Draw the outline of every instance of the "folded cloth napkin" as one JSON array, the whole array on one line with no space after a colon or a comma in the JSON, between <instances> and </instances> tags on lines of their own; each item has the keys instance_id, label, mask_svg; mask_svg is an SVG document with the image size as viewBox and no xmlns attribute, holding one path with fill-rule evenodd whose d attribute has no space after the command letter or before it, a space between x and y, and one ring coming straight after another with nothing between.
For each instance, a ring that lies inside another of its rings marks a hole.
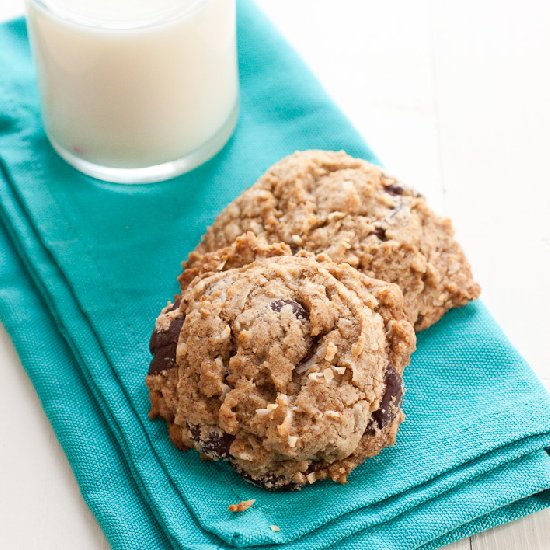
<instances>
[{"instance_id":1,"label":"folded cloth napkin","mask_svg":"<svg viewBox=\"0 0 550 550\"><path fill-rule=\"evenodd\" d=\"M98 182L80 174L59 159L48 144L42 128L24 21L16 20L0 27L0 316L12 338L75 473L83 495L115 549L171 548L200 549L256 546L273 548L285 542L289 548L433 548L541 509L550 504L550 406L549 397L527 365L508 342L480 302L448 313L441 322L419 336L418 348L405 375L407 422L402 426L396 445L354 471L347 486L321 482L296 493L269 493L244 482L224 463L202 462L197 453L177 451L168 440L165 423L148 421L149 401L143 378L148 368L148 339L160 307L176 292L180 261L196 244L215 214L274 162L294 150L314 148L340 149L373 161L373 155L304 66L250 1L240 0L238 13L242 108L237 130L227 146L209 163L170 182L141 186L123 186ZM227 505L254 497L256 504L243 514L230 514Z\"/></svg>"}]
</instances>

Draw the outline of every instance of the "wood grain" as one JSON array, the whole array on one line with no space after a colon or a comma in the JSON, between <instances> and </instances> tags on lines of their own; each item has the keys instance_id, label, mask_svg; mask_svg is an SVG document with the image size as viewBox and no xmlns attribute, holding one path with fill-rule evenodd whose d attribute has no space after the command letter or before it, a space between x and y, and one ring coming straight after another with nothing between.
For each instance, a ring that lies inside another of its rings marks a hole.
<instances>
[{"instance_id":1,"label":"wood grain","mask_svg":"<svg viewBox=\"0 0 550 550\"><path fill-rule=\"evenodd\" d=\"M456 542L456 543L450 545L444 546L445 550L472 550L471 541L471 540L467 538Z\"/></svg>"},{"instance_id":2,"label":"wood grain","mask_svg":"<svg viewBox=\"0 0 550 550\"><path fill-rule=\"evenodd\" d=\"M550 509L546 509L517 521L506 524L472 537L472 543L471 550L548 550L550 547ZM448 548L454 550L459 550L450 545Z\"/></svg>"}]
</instances>

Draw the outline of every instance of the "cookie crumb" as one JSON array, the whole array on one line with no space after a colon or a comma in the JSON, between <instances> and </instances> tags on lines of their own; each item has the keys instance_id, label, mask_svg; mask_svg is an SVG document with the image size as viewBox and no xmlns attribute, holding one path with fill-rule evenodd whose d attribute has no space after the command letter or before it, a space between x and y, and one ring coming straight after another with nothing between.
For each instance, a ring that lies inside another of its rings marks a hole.
<instances>
[{"instance_id":1,"label":"cookie crumb","mask_svg":"<svg viewBox=\"0 0 550 550\"><path fill-rule=\"evenodd\" d=\"M272 531L277 532L279 532L281 530L279 526L275 525L271 525L270 527Z\"/></svg>"},{"instance_id":2,"label":"cookie crumb","mask_svg":"<svg viewBox=\"0 0 550 550\"><path fill-rule=\"evenodd\" d=\"M331 368L326 368L322 373L324 377L326 382L329 383L334 379L334 374Z\"/></svg>"},{"instance_id":3,"label":"cookie crumb","mask_svg":"<svg viewBox=\"0 0 550 550\"><path fill-rule=\"evenodd\" d=\"M228 509L232 512L241 512L245 511L253 505L256 501L255 499L249 499L251 500L242 501L238 503L229 505Z\"/></svg>"},{"instance_id":4,"label":"cookie crumb","mask_svg":"<svg viewBox=\"0 0 550 550\"><path fill-rule=\"evenodd\" d=\"M316 474L313 472L310 473L306 475L307 481L311 484L313 484L316 480Z\"/></svg>"},{"instance_id":5,"label":"cookie crumb","mask_svg":"<svg viewBox=\"0 0 550 550\"><path fill-rule=\"evenodd\" d=\"M332 342L329 342L326 349L325 360L329 362L333 360L338 350L337 346Z\"/></svg>"}]
</instances>

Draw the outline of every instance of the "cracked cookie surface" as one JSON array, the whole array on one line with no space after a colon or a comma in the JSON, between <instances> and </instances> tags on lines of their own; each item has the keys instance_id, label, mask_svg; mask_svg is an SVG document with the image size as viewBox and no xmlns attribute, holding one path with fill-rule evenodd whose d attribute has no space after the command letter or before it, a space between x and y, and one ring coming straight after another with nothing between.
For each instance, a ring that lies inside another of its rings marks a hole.
<instances>
[{"instance_id":1,"label":"cracked cookie surface","mask_svg":"<svg viewBox=\"0 0 550 550\"><path fill-rule=\"evenodd\" d=\"M374 165L341 152L319 151L306 151L293 154L272 166L259 180L224 209L209 229L197 249L198 255L227 246L248 230L270 243L285 242L294 250L304 249L316 253L325 253L337 262L346 262L369 276L398 284L403 292L407 316L417 330L423 330L436 322L450 308L461 306L478 297L480 289L473 279L469 264L454 237L450 220L438 216L429 209L423 197ZM194 263L190 257L189 267Z\"/></svg>"},{"instance_id":2,"label":"cracked cookie surface","mask_svg":"<svg viewBox=\"0 0 550 550\"><path fill-rule=\"evenodd\" d=\"M303 253L294 256L285 244L267 245L249 234L239 237L232 246L204 255L179 277L182 291L178 305L170 304L160 314L151 341L153 359L147 380L152 404L151 417L161 416L167 421L172 441L180 448L194 448L208 458L228 460L244 478L269 490L293 489L326 478L345 483L349 471L393 442L403 415L401 409L403 390L401 375L415 346L414 330L404 315L402 293L396 285L372 279L345 264L336 264L327 257Z\"/></svg>"}]
</instances>

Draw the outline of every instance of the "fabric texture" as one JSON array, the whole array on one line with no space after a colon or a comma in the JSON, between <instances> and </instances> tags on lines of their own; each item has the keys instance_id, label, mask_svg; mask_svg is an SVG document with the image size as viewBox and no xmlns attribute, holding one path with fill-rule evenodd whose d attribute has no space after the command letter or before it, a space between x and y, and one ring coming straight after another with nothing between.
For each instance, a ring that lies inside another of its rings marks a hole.
<instances>
[{"instance_id":1,"label":"fabric texture","mask_svg":"<svg viewBox=\"0 0 550 550\"><path fill-rule=\"evenodd\" d=\"M214 159L174 181L133 187L99 182L75 172L52 151L43 132L24 20L16 20L0 27L0 317L11 336L74 471L84 497L115 549L170 548L201 549L257 546L268 549L284 543L290 548L433 548L550 506L550 400L545 390L479 301L447 314L437 325L419 335L418 348L405 372L407 420L399 431L397 444L358 468L345 486L322 482L296 493L269 493L244 482L224 463L202 462L195 452L181 453L170 444L164 423L148 421L149 402L144 380L149 361L148 340L158 311L176 291L181 262L219 211L278 159L299 149L337 149L376 162L374 155L318 85L313 76L249 0L239 0L238 23L241 87L241 114L234 137ZM257 503L245 513L231 514L226 506L253 497Z\"/></svg>"}]
</instances>

